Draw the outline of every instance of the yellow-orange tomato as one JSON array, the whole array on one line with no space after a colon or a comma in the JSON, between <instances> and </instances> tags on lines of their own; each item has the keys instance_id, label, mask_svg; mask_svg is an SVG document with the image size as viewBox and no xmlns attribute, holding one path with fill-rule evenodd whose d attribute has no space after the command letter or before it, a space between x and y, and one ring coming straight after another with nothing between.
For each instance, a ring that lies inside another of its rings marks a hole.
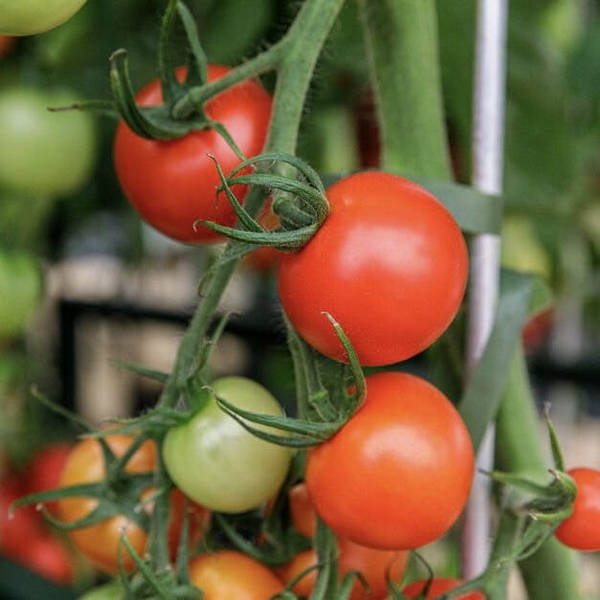
<instances>
[{"instance_id":1,"label":"yellow-orange tomato","mask_svg":"<svg viewBox=\"0 0 600 600\"><path fill-rule=\"evenodd\" d=\"M267 600L271 596L279 592L283 587L281 582L272 571L257 561L239 552L225 550L209 554L203 554L192 559L189 566L191 582L203 591L203 600Z\"/></svg>"},{"instance_id":2,"label":"yellow-orange tomato","mask_svg":"<svg viewBox=\"0 0 600 600\"><path fill-rule=\"evenodd\" d=\"M118 555L119 541L122 528L126 530L128 539L137 553L142 556L146 548L147 534L143 529L123 515L118 515L107 519L94 525L73 531L69 534L76 547L98 568L108 573L118 573ZM59 487L88 483L101 480L105 474L104 460L100 443L92 439L85 439L77 444L70 453L59 481ZM97 499L90 497L61 498L58 502L58 511L60 518L67 522L78 520L89 514L97 505ZM169 525L169 543L173 557L177 548L185 504L185 497L179 489L173 489L170 494L171 518ZM151 471L156 467L156 449L153 442L147 440L137 451L128 462L126 470L132 473L139 473ZM190 541L198 540L205 527L208 516L208 510L190 502ZM106 437L106 441L116 456L122 456L133 441L131 436L117 434ZM130 570L135 565L127 552L123 547L120 552L125 568ZM149 489L141 495L140 501L146 510L152 512L153 502L144 502L153 490Z\"/></svg>"},{"instance_id":3,"label":"yellow-orange tomato","mask_svg":"<svg viewBox=\"0 0 600 600\"><path fill-rule=\"evenodd\" d=\"M351 571L358 570L369 584L370 592L368 596L369 600L380 600L387 595L387 575L394 581L399 581L403 575L409 552L401 551L397 552L371 549L354 543L342 537L338 537L339 553L339 569L342 576ZM280 572L283 581L287 583L306 569L318 563L315 550L307 550L296 555ZM314 570L297 582L293 589L294 593L301 597L310 595L314 586L318 572ZM350 600L359 600L366 597L366 591L361 582L357 580L354 584Z\"/></svg>"}]
</instances>

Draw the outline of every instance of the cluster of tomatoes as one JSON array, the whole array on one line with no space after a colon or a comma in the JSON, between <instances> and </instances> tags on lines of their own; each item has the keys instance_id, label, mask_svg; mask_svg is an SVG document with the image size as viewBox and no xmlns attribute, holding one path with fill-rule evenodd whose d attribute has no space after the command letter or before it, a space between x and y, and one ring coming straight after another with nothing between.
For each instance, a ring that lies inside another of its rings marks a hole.
<instances>
[{"instance_id":1,"label":"cluster of tomatoes","mask_svg":"<svg viewBox=\"0 0 600 600\"><path fill-rule=\"evenodd\" d=\"M53 444L38 451L24 469L19 472L3 477L0 488L0 554L5 557L18 563L57 583L65 585L73 582L75 562L71 552L63 541L46 526L41 514L32 507L22 508L11 514L10 507L20 497L27 493L36 493L56 487L71 448L65 444ZM50 503L47 507L52 514L56 514L57 508L56 503Z\"/></svg>"}]
</instances>

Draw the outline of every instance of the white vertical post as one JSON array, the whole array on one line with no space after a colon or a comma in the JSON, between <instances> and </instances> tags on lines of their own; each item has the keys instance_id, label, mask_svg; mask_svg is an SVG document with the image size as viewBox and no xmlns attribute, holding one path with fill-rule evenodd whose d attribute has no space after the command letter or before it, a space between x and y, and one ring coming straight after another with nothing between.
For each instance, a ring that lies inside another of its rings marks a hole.
<instances>
[{"instance_id":1,"label":"white vertical post","mask_svg":"<svg viewBox=\"0 0 600 600\"><path fill-rule=\"evenodd\" d=\"M485 193L501 195L502 190L506 63L506 37L508 0L479 0L474 91L473 160L473 186ZM499 235L484 233L475 236L472 247L466 358L467 377L469 377L480 359L492 328L498 296L500 256L500 239ZM462 553L462 574L465 579L470 579L481 573L485 568L489 559L491 538L490 489L489 478L477 473L463 522ZM490 426L481 445L476 468L489 470L493 467L494 429Z\"/></svg>"}]
</instances>

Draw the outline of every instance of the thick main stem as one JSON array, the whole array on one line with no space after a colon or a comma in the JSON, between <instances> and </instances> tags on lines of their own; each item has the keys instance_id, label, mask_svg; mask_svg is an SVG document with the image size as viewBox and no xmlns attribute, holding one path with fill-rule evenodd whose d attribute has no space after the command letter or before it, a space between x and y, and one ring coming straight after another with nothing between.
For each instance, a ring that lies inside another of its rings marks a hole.
<instances>
[{"instance_id":1,"label":"thick main stem","mask_svg":"<svg viewBox=\"0 0 600 600\"><path fill-rule=\"evenodd\" d=\"M528 476L545 483L548 478L546 458L541 450L541 441L538 432L538 420L532 395L523 350L519 348L512 363L507 386L502 402L497 421L496 463L500 470ZM578 588L579 577L575 553L563 546L552 537L540 550L519 565L527 587L529 598L549 600L576 600L581 597Z\"/></svg>"},{"instance_id":2,"label":"thick main stem","mask_svg":"<svg viewBox=\"0 0 600 600\"><path fill-rule=\"evenodd\" d=\"M435 4L433 0L359 0L371 71L371 78L376 96L377 111L382 140L382 169L403 174L446 180L452 179L443 111Z\"/></svg>"}]
</instances>

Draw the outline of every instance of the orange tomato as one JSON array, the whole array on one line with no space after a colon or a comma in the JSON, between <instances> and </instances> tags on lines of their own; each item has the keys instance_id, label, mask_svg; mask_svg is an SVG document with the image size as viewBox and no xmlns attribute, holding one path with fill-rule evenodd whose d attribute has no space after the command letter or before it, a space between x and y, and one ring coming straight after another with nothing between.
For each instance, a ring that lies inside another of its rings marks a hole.
<instances>
[{"instance_id":1,"label":"orange tomato","mask_svg":"<svg viewBox=\"0 0 600 600\"><path fill-rule=\"evenodd\" d=\"M387 573L393 581L399 581L403 574L408 557L408 552L402 551L397 552L371 549L354 543L344 538L338 536L339 552L339 569L341 577L352 570L357 570L364 576L369 585L370 593L366 596L366 590L360 581L355 581L350 600L358 600L367 596L370 600L380 600L387 595ZM286 584L304 570L318 562L315 550L308 550L300 553L280 571L280 575ZM294 593L300 596L310 596L318 574L315 569L297 582L293 589Z\"/></svg>"},{"instance_id":2,"label":"orange tomato","mask_svg":"<svg viewBox=\"0 0 600 600\"><path fill-rule=\"evenodd\" d=\"M267 600L270 596L279 592L283 587L281 582L272 571L257 561L237 551L222 550L214 553L201 555L194 558L189 564L191 582L204 592L203 600Z\"/></svg>"},{"instance_id":3,"label":"orange tomato","mask_svg":"<svg viewBox=\"0 0 600 600\"><path fill-rule=\"evenodd\" d=\"M307 538L314 538L316 531L316 513L313 505L310 499L306 483L302 482L295 485L289 489L288 494L289 504L292 522L296 530Z\"/></svg>"},{"instance_id":4,"label":"orange tomato","mask_svg":"<svg viewBox=\"0 0 600 600\"><path fill-rule=\"evenodd\" d=\"M143 529L123 515L117 515L91 526L71 531L69 534L75 546L98 568L109 573L118 573L118 552L120 535L123 528L127 533L127 538L138 554L143 555L148 535ZM88 438L81 441L73 448L61 476L59 483L60 487L100 481L106 473L101 445L97 440ZM90 497L61 498L58 502L58 513L65 522L73 522L86 516L97 507L97 499ZM126 470L133 473L151 472L156 466L156 449L152 441L146 441L137 451L128 462ZM133 441L131 436L117 434L106 437L106 441L116 456L122 456ZM134 563L124 547L120 552L126 570L133 568Z\"/></svg>"}]
</instances>

